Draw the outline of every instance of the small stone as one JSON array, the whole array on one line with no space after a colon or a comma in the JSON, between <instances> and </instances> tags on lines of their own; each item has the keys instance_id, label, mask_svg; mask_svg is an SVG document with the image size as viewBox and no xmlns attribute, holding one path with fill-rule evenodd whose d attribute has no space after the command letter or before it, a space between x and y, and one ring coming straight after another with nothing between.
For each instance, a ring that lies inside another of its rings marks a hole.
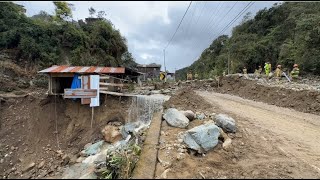
<instances>
[{"instance_id":1,"label":"small stone","mask_svg":"<svg viewBox=\"0 0 320 180\"><path fill-rule=\"evenodd\" d=\"M13 146L12 145L10 149L13 151L15 150L15 147Z\"/></svg>"},{"instance_id":2,"label":"small stone","mask_svg":"<svg viewBox=\"0 0 320 180\"><path fill-rule=\"evenodd\" d=\"M34 168L35 164L33 161L32 163L31 163L22 170L23 173L27 172Z\"/></svg>"},{"instance_id":3,"label":"small stone","mask_svg":"<svg viewBox=\"0 0 320 180\"><path fill-rule=\"evenodd\" d=\"M67 155L64 155L62 158L63 162L62 165L67 165L69 163L70 159L71 158Z\"/></svg>"},{"instance_id":4,"label":"small stone","mask_svg":"<svg viewBox=\"0 0 320 180\"><path fill-rule=\"evenodd\" d=\"M185 154L183 153L179 153L177 156L177 160L181 160L185 158Z\"/></svg>"},{"instance_id":5,"label":"small stone","mask_svg":"<svg viewBox=\"0 0 320 180\"><path fill-rule=\"evenodd\" d=\"M40 162L40 164L38 166L39 170L40 169L44 166L45 162L46 161L44 161Z\"/></svg>"},{"instance_id":6,"label":"small stone","mask_svg":"<svg viewBox=\"0 0 320 180\"><path fill-rule=\"evenodd\" d=\"M234 157L232 160L233 163L236 163L237 161Z\"/></svg>"},{"instance_id":7,"label":"small stone","mask_svg":"<svg viewBox=\"0 0 320 180\"><path fill-rule=\"evenodd\" d=\"M181 148L180 147L177 151L181 153L183 153L187 150Z\"/></svg>"},{"instance_id":8,"label":"small stone","mask_svg":"<svg viewBox=\"0 0 320 180\"><path fill-rule=\"evenodd\" d=\"M79 157L76 161L77 163L81 163L85 158L83 157Z\"/></svg>"},{"instance_id":9,"label":"small stone","mask_svg":"<svg viewBox=\"0 0 320 180\"><path fill-rule=\"evenodd\" d=\"M4 161L4 159L1 159L0 162L1 165Z\"/></svg>"}]
</instances>

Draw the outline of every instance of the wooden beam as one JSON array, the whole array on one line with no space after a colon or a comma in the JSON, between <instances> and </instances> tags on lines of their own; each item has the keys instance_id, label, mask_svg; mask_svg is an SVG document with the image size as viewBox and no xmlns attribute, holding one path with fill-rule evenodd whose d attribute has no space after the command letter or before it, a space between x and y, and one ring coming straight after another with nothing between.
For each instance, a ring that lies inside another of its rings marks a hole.
<instances>
[{"instance_id":1,"label":"wooden beam","mask_svg":"<svg viewBox=\"0 0 320 180\"><path fill-rule=\"evenodd\" d=\"M64 98L95 98L97 95L97 90L95 89L64 89Z\"/></svg>"},{"instance_id":2,"label":"wooden beam","mask_svg":"<svg viewBox=\"0 0 320 180\"><path fill-rule=\"evenodd\" d=\"M108 86L112 86L123 87L124 85L123 84L109 83L103 83L101 82L98 84Z\"/></svg>"},{"instance_id":3,"label":"wooden beam","mask_svg":"<svg viewBox=\"0 0 320 180\"><path fill-rule=\"evenodd\" d=\"M100 76L100 80L103 79L110 79L110 77L108 76Z\"/></svg>"},{"instance_id":4,"label":"wooden beam","mask_svg":"<svg viewBox=\"0 0 320 180\"><path fill-rule=\"evenodd\" d=\"M105 91L101 91L101 90L98 92L105 94L111 95L122 96L136 96L132 94L127 94L115 92Z\"/></svg>"}]
</instances>

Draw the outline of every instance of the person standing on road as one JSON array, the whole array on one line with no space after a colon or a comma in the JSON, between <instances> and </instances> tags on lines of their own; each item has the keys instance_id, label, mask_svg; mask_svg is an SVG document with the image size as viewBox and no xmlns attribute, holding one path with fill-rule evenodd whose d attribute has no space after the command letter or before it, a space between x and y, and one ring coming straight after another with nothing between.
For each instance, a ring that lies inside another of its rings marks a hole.
<instances>
[{"instance_id":1,"label":"person standing on road","mask_svg":"<svg viewBox=\"0 0 320 180\"><path fill-rule=\"evenodd\" d=\"M266 62L264 68L265 69L265 73L267 77L268 78L270 71L270 67L272 66L269 66L269 62Z\"/></svg>"},{"instance_id":2,"label":"person standing on road","mask_svg":"<svg viewBox=\"0 0 320 180\"><path fill-rule=\"evenodd\" d=\"M258 71L261 76L262 71L262 67L259 65L258 67Z\"/></svg>"},{"instance_id":3,"label":"person standing on road","mask_svg":"<svg viewBox=\"0 0 320 180\"><path fill-rule=\"evenodd\" d=\"M248 76L246 67L243 68L243 73L245 78L248 78Z\"/></svg>"},{"instance_id":4,"label":"person standing on road","mask_svg":"<svg viewBox=\"0 0 320 180\"><path fill-rule=\"evenodd\" d=\"M277 65L277 67L275 71L275 77L278 82L281 78L282 74L282 72L281 65Z\"/></svg>"},{"instance_id":5,"label":"person standing on road","mask_svg":"<svg viewBox=\"0 0 320 180\"><path fill-rule=\"evenodd\" d=\"M294 64L293 69L290 74L292 80L296 81L299 77L299 71L298 64Z\"/></svg>"}]
</instances>

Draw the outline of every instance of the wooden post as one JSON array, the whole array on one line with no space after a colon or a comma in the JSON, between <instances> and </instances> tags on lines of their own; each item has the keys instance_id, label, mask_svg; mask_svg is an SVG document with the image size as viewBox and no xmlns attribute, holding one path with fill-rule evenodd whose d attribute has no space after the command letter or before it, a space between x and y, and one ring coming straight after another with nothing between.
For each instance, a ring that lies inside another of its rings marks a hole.
<instances>
[{"instance_id":1,"label":"wooden post","mask_svg":"<svg viewBox=\"0 0 320 180\"><path fill-rule=\"evenodd\" d=\"M92 128L93 121L94 113L94 107L92 107L92 111L91 122L91 130Z\"/></svg>"}]
</instances>

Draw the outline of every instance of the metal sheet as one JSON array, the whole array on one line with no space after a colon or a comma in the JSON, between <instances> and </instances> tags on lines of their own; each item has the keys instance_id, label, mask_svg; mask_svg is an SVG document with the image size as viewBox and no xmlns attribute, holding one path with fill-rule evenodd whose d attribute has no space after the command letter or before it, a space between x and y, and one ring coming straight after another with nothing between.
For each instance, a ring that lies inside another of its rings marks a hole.
<instances>
[{"instance_id":1,"label":"metal sheet","mask_svg":"<svg viewBox=\"0 0 320 180\"><path fill-rule=\"evenodd\" d=\"M54 74L61 73L78 73L82 74L91 73L96 73L115 74L124 74L125 72L125 68L123 67L104 67L86 66L52 66L52 67L39 71L39 73L56 73Z\"/></svg>"},{"instance_id":2,"label":"metal sheet","mask_svg":"<svg viewBox=\"0 0 320 180\"><path fill-rule=\"evenodd\" d=\"M38 72L43 73L50 72L59 67L60 66L52 66L52 67L45 69L41 71Z\"/></svg>"}]
</instances>

